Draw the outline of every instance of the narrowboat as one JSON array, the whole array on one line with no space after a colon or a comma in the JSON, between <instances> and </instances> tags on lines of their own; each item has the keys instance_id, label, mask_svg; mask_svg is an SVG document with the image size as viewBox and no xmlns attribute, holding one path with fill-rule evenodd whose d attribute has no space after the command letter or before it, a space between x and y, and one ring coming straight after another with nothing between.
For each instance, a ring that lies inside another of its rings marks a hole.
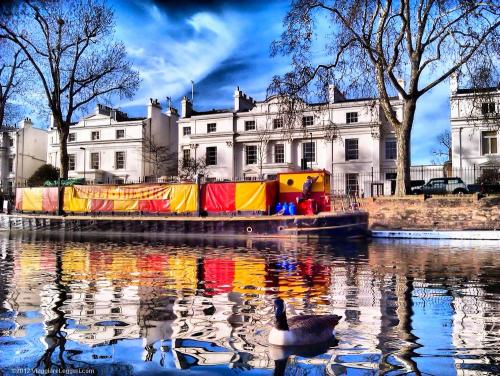
<instances>
[{"instance_id":1,"label":"narrowboat","mask_svg":"<svg viewBox=\"0 0 500 376\"><path fill-rule=\"evenodd\" d=\"M56 230L88 232L145 233L180 235L235 237L275 237L279 238L306 237L330 237L341 238L364 237L368 234L368 213L359 210L332 212L330 192L330 174L324 170L279 173L276 180L254 181L187 183L155 183L123 185L78 185L63 187L18 188L16 192L15 213L1 218L0 227L5 230ZM302 187L308 176L315 178L310 194L306 199L302 199Z\"/></svg>"}]
</instances>

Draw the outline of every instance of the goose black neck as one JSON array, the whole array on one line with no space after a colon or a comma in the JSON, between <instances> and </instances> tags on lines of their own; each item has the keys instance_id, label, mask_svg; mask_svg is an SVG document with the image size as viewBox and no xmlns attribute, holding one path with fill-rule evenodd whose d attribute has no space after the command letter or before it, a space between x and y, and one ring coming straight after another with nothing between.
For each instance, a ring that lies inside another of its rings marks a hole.
<instances>
[{"instance_id":1,"label":"goose black neck","mask_svg":"<svg viewBox=\"0 0 500 376\"><path fill-rule=\"evenodd\" d=\"M286 312L284 312L281 314L276 316L276 329L288 331L289 329L287 321Z\"/></svg>"}]
</instances>

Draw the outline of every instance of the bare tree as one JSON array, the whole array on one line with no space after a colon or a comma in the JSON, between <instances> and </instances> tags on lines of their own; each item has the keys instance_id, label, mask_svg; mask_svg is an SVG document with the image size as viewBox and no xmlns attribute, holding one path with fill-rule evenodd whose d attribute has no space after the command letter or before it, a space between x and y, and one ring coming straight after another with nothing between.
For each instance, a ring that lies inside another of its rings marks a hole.
<instances>
[{"instance_id":1,"label":"bare tree","mask_svg":"<svg viewBox=\"0 0 500 376\"><path fill-rule=\"evenodd\" d=\"M67 178L69 160L67 150L67 140L71 122L76 112L84 109L98 98L108 99L113 95L124 97L131 97L140 82L138 72L133 70L126 56L125 45L113 40L114 15L112 10L99 0L77 0L69 2L58 0L56 1L26 1L10 9L10 13L4 8L0 17L0 37L7 39L19 47L36 74L41 91L45 94L60 140L61 177Z\"/></svg>"},{"instance_id":2,"label":"bare tree","mask_svg":"<svg viewBox=\"0 0 500 376\"><path fill-rule=\"evenodd\" d=\"M312 92L324 94L327 84L332 82L341 87L349 94L377 96L385 118L395 131L397 142L397 174L396 195L403 195L410 187L410 138L418 99L427 92L470 63L497 59L497 55L492 55L489 50L498 38L499 6L496 0L475 1L455 0L403 0L399 1L365 0L294 0L284 21L285 29L280 39L272 44L272 55L290 55L292 59L292 70L284 75L275 77L270 86L270 91L278 95L286 95L294 101L308 98ZM396 92L403 102L403 112L401 121L396 114L390 97ZM318 46L317 41L325 41L325 46Z\"/></svg>"},{"instance_id":3,"label":"bare tree","mask_svg":"<svg viewBox=\"0 0 500 376\"><path fill-rule=\"evenodd\" d=\"M187 159L179 159L179 166L178 175L180 180L191 180L191 181L195 180L197 175L200 174L206 176L208 170L207 169L206 158L202 157L195 158L191 157Z\"/></svg>"},{"instance_id":4,"label":"bare tree","mask_svg":"<svg viewBox=\"0 0 500 376\"><path fill-rule=\"evenodd\" d=\"M177 168L177 153L167 146L157 143L153 136L145 135L144 138L142 150L142 158L144 162L150 166L152 175L155 180L159 177L168 173L168 171L175 171Z\"/></svg>"},{"instance_id":5,"label":"bare tree","mask_svg":"<svg viewBox=\"0 0 500 376\"><path fill-rule=\"evenodd\" d=\"M452 152L452 143L451 134L450 130L445 130L436 137L437 147L433 148L431 152L433 156L431 163L435 165L439 165L451 160Z\"/></svg>"},{"instance_id":6,"label":"bare tree","mask_svg":"<svg viewBox=\"0 0 500 376\"><path fill-rule=\"evenodd\" d=\"M2 52L0 55L0 126L4 126L10 122L15 122L15 120L17 113L16 107L12 104L12 100L19 94L21 89L23 86L23 78L20 72L25 64L26 62L20 49L14 49L6 39L0 38L0 49Z\"/></svg>"}]
</instances>

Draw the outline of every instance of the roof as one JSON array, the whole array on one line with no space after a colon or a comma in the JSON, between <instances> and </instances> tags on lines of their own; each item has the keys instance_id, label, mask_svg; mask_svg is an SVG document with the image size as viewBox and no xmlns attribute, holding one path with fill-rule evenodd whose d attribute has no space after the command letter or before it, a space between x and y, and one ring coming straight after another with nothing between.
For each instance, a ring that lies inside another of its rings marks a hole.
<instances>
[{"instance_id":1,"label":"roof","mask_svg":"<svg viewBox=\"0 0 500 376\"><path fill-rule=\"evenodd\" d=\"M494 92L500 89L500 84L499 82L499 86L495 87L479 88L471 88L457 89L456 94L466 94L481 93Z\"/></svg>"},{"instance_id":2,"label":"roof","mask_svg":"<svg viewBox=\"0 0 500 376\"><path fill-rule=\"evenodd\" d=\"M12 131L20 129L19 128L15 126L1 126L0 128L0 132L7 132Z\"/></svg>"},{"instance_id":3,"label":"roof","mask_svg":"<svg viewBox=\"0 0 500 376\"><path fill-rule=\"evenodd\" d=\"M231 109L211 109L213 110L203 111L193 111L190 116L207 115L214 114L227 113L231 113L234 111Z\"/></svg>"}]
</instances>

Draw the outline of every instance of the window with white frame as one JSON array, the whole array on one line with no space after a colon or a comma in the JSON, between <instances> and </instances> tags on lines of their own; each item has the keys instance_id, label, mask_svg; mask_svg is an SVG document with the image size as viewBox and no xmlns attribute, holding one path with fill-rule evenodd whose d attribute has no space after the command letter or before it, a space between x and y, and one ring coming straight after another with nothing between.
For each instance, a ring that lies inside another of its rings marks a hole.
<instances>
[{"instance_id":1,"label":"window with white frame","mask_svg":"<svg viewBox=\"0 0 500 376\"><path fill-rule=\"evenodd\" d=\"M481 111L483 115L493 114L496 112L495 107L495 103L493 102L486 102L481 104Z\"/></svg>"},{"instance_id":2,"label":"window with white frame","mask_svg":"<svg viewBox=\"0 0 500 376\"><path fill-rule=\"evenodd\" d=\"M119 151L115 152L115 168L118 169L124 169L125 167L125 152L123 151Z\"/></svg>"},{"instance_id":3,"label":"window with white frame","mask_svg":"<svg viewBox=\"0 0 500 376\"><path fill-rule=\"evenodd\" d=\"M123 129L119 129L117 130L116 131L116 139L124 139L125 137L125 130Z\"/></svg>"},{"instance_id":4,"label":"window with white frame","mask_svg":"<svg viewBox=\"0 0 500 376\"><path fill-rule=\"evenodd\" d=\"M98 131L92 131L91 134L91 140L99 140L100 138L100 132Z\"/></svg>"},{"instance_id":5,"label":"window with white frame","mask_svg":"<svg viewBox=\"0 0 500 376\"><path fill-rule=\"evenodd\" d=\"M257 164L257 146L255 145L246 145L245 149L246 153L246 165Z\"/></svg>"},{"instance_id":6,"label":"window with white frame","mask_svg":"<svg viewBox=\"0 0 500 376\"><path fill-rule=\"evenodd\" d=\"M100 162L99 153L95 152L91 153L90 154L90 168L93 169L99 169L100 165Z\"/></svg>"},{"instance_id":7,"label":"window with white frame","mask_svg":"<svg viewBox=\"0 0 500 376\"><path fill-rule=\"evenodd\" d=\"M254 120L250 120L252 121L245 121L245 131L249 131L256 130L256 124Z\"/></svg>"},{"instance_id":8,"label":"window with white frame","mask_svg":"<svg viewBox=\"0 0 500 376\"><path fill-rule=\"evenodd\" d=\"M69 154L68 157L68 170L70 171L74 171L76 168L76 156L73 154Z\"/></svg>"},{"instance_id":9,"label":"window with white frame","mask_svg":"<svg viewBox=\"0 0 500 376\"><path fill-rule=\"evenodd\" d=\"M389 160L393 160L396 159L397 153L397 146L396 139L389 139L385 141L385 159Z\"/></svg>"},{"instance_id":10,"label":"window with white frame","mask_svg":"<svg viewBox=\"0 0 500 376\"><path fill-rule=\"evenodd\" d=\"M275 144L274 147L274 162L277 163L284 163L285 161L285 151L284 144Z\"/></svg>"},{"instance_id":11,"label":"window with white frame","mask_svg":"<svg viewBox=\"0 0 500 376\"><path fill-rule=\"evenodd\" d=\"M359 185L358 180L359 174L355 173L346 173L345 176L346 193L349 195L356 196L360 195L359 194Z\"/></svg>"},{"instance_id":12,"label":"window with white frame","mask_svg":"<svg viewBox=\"0 0 500 376\"><path fill-rule=\"evenodd\" d=\"M14 157L10 157L8 160L8 170L9 172L13 172L14 162Z\"/></svg>"},{"instance_id":13,"label":"window with white frame","mask_svg":"<svg viewBox=\"0 0 500 376\"><path fill-rule=\"evenodd\" d=\"M217 147L207 147L206 150L206 165L217 165Z\"/></svg>"},{"instance_id":14,"label":"window with white frame","mask_svg":"<svg viewBox=\"0 0 500 376\"><path fill-rule=\"evenodd\" d=\"M313 116L303 116L302 119L302 125L303 127L312 126L314 124L314 120Z\"/></svg>"},{"instance_id":15,"label":"window with white frame","mask_svg":"<svg viewBox=\"0 0 500 376\"><path fill-rule=\"evenodd\" d=\"M76 133L69 133L68 138L68 142L75 142L76 140Z\"/></svg>"},{"instance_id":16,"label":"window with white frame","mask_svg":"<svg viewBox=\"0 0 500 376\"><path fill-rule=\"evenodd\" d=\"M345 159L346 161L359 159L358 139L346 139L345 142Z\"/></svg>"},{"instance_id":17,"label":"window with white frame","mask_svg":"<svg viewBox=\"0 0 500 376\"><path fill-rule=\"evenodd\" d=\"M316 160L316 153L315 142L304 142L306 143L302 143L302 154L305 161L310 162L315 162Z\"/></svg>"},{"instance_id":18,"label":"window with white frame","mask_svg":"<svg viewBox=\"0 0 500 376\"><path fill-rule=\"evenodd\" d=\"M13 137L9 136L8 135L9 147L13 147L14 145L14 141Z\"/></svg>"},{"instance_id":19,"label":"window with white frame","mask_svg":"<svg viewBox=\"0 0 500 376\"><path fill-rule=\"evenodd\" d=\"M184 165L186 165L190 162L191 158L191 150L189 149L183 149L183 161Z\"/></svg>"},{"instance_id":20,"label":"window with white frame","mask_svg":"<svg viewBox=\"0 0 500 376\"><path fill-rule=\"evenodd\" d=\"M481 151L482 155L495 154L499 153L498 152L497 137L497 132L495 131L483 131L481 134Z\"/></svg>"},{"instance_id":21,"label":"window with white frame","mask_svg":"<svg viewBox=\"0 0 500 376\"><path fill-rule=\"evenodd\" d=\"M183 136L190 135L191 135L191 128L190 126L188 127L183 127Z\"/></svg>"},{"instance_id":22,"label":"window with white frame","mask_svg":"<svg viewBox=\"0 0 500 376\"><path fill-rule=\"evenodd\" d=\"M358 122L358 112L349 112L347 113L346 114L346 122L347 124L356 123Z\"/></svg>"},{"instance_id":23,"label":"window with white frame","mask_svg":"<svg viewBox=\"0 0 500 376\"><path fill-rule=\"evenodd\" d=\"M212 133L216 132L216 123L208 123L207 126L207 133Z\"/></svg>"},{"instance_id":24,"label":"window with white frame","mask_svg":"<svg viewBox=\"0 0 500 376\"><path fill-rule=\"evenodd\" d=\"M273 119L273 129L278 129L283 128L283 119L279 118L275 118L277 119Z\"/></svg>"}]
</instances>

